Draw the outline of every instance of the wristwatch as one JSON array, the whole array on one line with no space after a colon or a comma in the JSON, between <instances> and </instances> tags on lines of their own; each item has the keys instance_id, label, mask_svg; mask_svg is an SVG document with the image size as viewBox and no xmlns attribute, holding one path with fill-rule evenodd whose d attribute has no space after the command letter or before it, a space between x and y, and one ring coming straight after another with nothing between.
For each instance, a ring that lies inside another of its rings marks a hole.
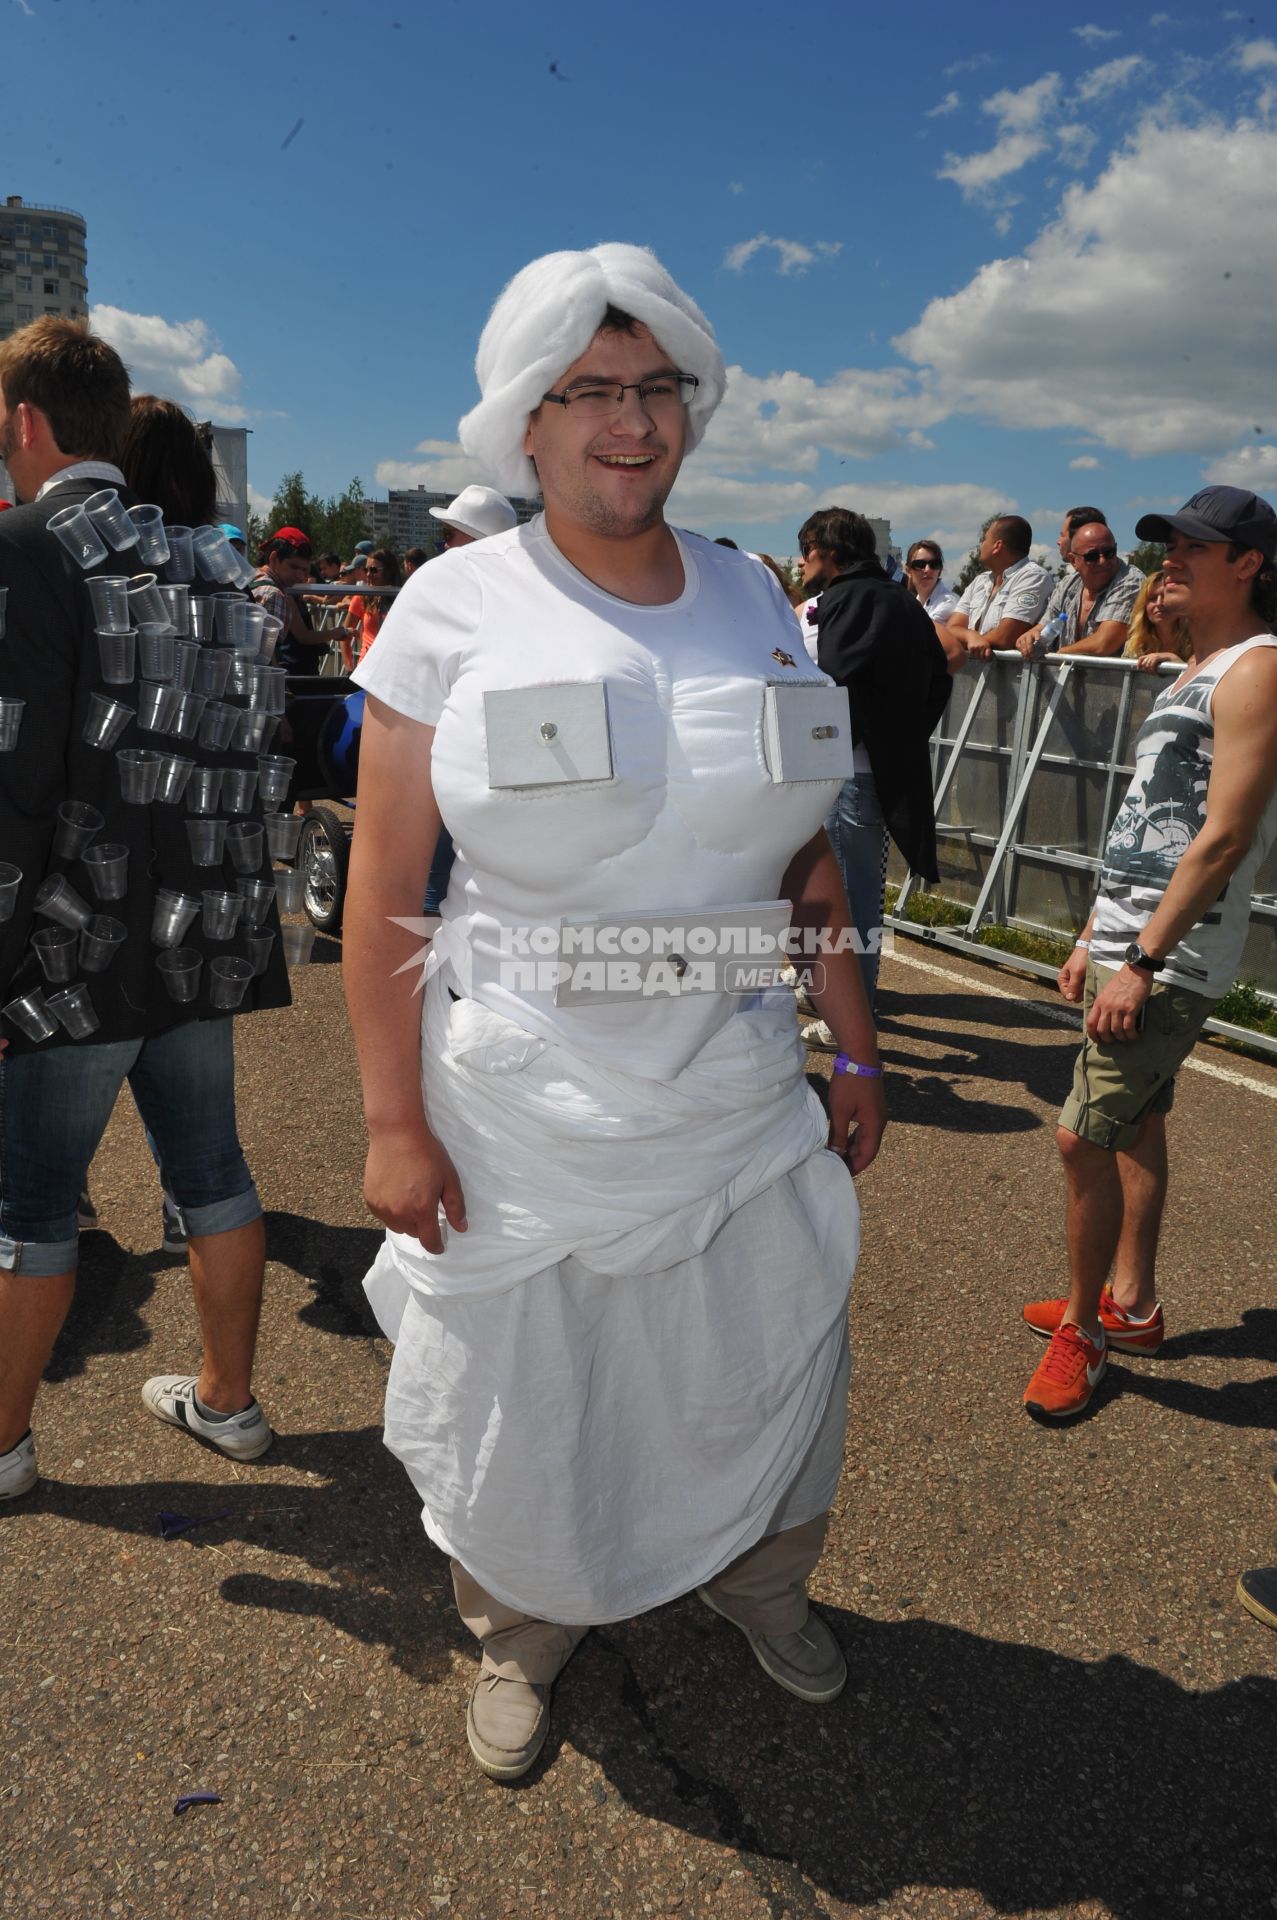
<instances>
[{"instance_id":1,"label":"wristwatch","mask_svg":"<svg viewBox=\"0 0 1277 1920\"><path fill-rule=\"evenodd\" d=\"M1150 956L1138 942L1133 942L1125 949L1124 960L1129 967L1155 974L1161 971L1165 963Z\"/></svg>"}]
</instances>

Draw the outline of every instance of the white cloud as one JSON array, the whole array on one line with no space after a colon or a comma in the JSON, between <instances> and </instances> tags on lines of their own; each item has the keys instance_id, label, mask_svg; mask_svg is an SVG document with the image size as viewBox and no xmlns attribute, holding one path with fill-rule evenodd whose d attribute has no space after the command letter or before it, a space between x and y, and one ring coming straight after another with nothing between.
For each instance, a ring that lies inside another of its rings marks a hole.
<instances>
[{"instance_id":1,"label":"white cloud","mask_svg":"<svg viewBox=\"0 0 1277 1920\"><path fill-rule=\"evenodd\" d=\"M951 78L966 73L978 71L994 63L994 56L986 51L978 54L959 59L949 64L944 70L944 78Z\"/></svg>"},{"instance_id":2,"label":"white cloud","mask_svg":"<svg viewBox=\"0 0 1277 1920\"><path fill-rule=\"evenodd\" d=\"M214 415L226 425L249 417L239 398L242 381L236 364L222 351L208 324L199 318L175 323L157 315L136 314L108 305L95 305L91 311L91 327L118 351L129 370L134 390L152 390L189 406L206 416Z\"/></svg>"},{"instance_id":3,"label":"white cloud","mask_svg":"<svg viewBox=\"0 0 1277 1920\"><path fill-rule=\"evenodd\" d=\"M738 196L744 193L744 183L734 180L729 183L729 190L734 196Z\"/></svg>"},{"instance_id":4,"label":"white cloud","mask_svg":"<svg viewBox=\"0 0 1277 1920\"><path fill-rule=\"evenodd\" d=\"M1020 89L1001 89L982 103L982 111L997 120L1000 135L992 148L964 157L949 153L937 177L954 181L966 196L978 195L1026 165L1046 149L1048 142L1042 129L1044 121L1054 109L1060 87L1060 76L1052 71Z\"/></svg>"},{"instance_id":5,"label":"white cloud","mask_svg":"<svg viewBox=\"0 0 1277 1920\"><path fill-rule=\"evenodd\" d=\"M273 502L273 496L265 494L249 481L247 488L247 503L251 512L259 519L266 520L270 513Z\"/></svg>"},{"instance_id":6,"label":"white cloud","mask_svg":"<svg viewBox=\"0 0 1277 1920\"><path fill-rule=\"evenodd\" d=\"M724 258L723 265L729 270L741 272L755 254L765 248L773 249L778 257L778 269L781 274L802 273L819 258L830 258L841 252L842 242L817 241L811 245L776 237L761 232L750 239L730 248Z\"/></svg>"},{"instance_id":7,"label":"white cloud","mask_svg":"<svg viewBox=\"0 0 1277 1920\"><path fill-rule=\"evenodd\" d=\"M1070 471L1090 471L1099 469L1101 465L1100 460L1094 456L1088 455L1082 455L1075 458L1068 463Z\"/></svg>"},{"instance_id":8,"label":"white cloud","mask_svg":"<svg viewBox=\"0 0 1277 1920\"><path fill-rule=\"evenodd\" d=\"M466 455L457 441L427 439L417 444L415 452L428 456L425 460L409 461L390 458L380 460L375 466L375 478L378 484L388 489L410 489L420 486L429 490L456 491L473 482L491 484L492 476Z\"/></svg>"},{"instance_id":9,"label":"white cloud","mask_svg":"<svg viewBox=\"0 0 1277 1920\"><path fill-rule=\"evenodd\" d=\"M941 543L949 570L954 571L969 548L976 542L982 524L996 512L1017 510L1016 498L976 483L917 485L867 480L862 484L847 482L819 490L819 505L845 505L872 517L884 517L891 521L893 538L905 542L924 537L935 537Z\"/></svg>"},{"instance_id":10,"label":"white cloud","mask_svg":"<svg viewBox=\"0 0 1277 1920\"><path fill-rule=\"evenodd\" d=\"M940 103L928 110L925 117L932 118L945 116L956 110L961 103L961 98L958 92L951 89Z\"/></svg>"},{"instance_id":11,"label":"white cloud","mask_svg":"<svg viewBox=\"0 0 1277 1920\"><path fill-rule=\"evenodd\" d=\"M912 371L905 368L843 369L823 383L792 370L759 377L735 365L728 369L727 393L709 426L703 446L708 460L719 466L746 470L759 467L793 473L814 472L821 449L844 456L868 458L902 445L912 430L927 427L939 416L934 401Z\"/></svg>"},{"instance_id":12,"label":"white cloud","mask_svg":"<svg viewBox=\"0 0 1277 1920\"><path fill-rule=\"evenodd\" d=\"M1077 98L1086 104L1101 98L1128 84L1150 64L1142 55L1134 54L1114 59L1095 68L1077 86Z\"/></svg>"},{"instance_id":13,"label":"white cloud","mask_svg":"<svg viewBox=\"0 0 1277 1920\"><path fill-rule=\"evenodd\" d=\"M1137 455L1183 451L1209 455L1233 442L1253 426L1254 395L1272 388L1271 314L1277 302L1277 257L1256 239L1271 230L1271 181L1277 171L1277 131L1245 121L1233 125L1147 117L1091 187L1071 186L1056 217L1020 255L988 262L957 294L931 301L918 323L895 341L897 348L931 373L946 410L980 414L1012 427L1085 430L1103 444Z\"/></svg>"},{"instance_id":14,"label":"white cloud","mask_svg":"<svg viewBox=\"0 0 1277 1920\"><path fill-rule=\"evenodd\" d=\"M1003 131L1032 131L1054 106L1060 90L1060 76L1051 71L1021 88L1000 90L982 104L982 110L996 119Z\"/></svg>"},{"instance_id":15,"label":"white cloud","mask_svg":"<svg viewBox=\"0 0 1277 1920\"><path fill-rule=\"evenodd\" d=\"M699 451L684 465L670 499L669 515L676 523L709 528L733 525L758 524L793 518L796 529L815 503L814 490L804 482L748 481L719 473L698 464Z\"/></svg>"},{"instance_id":16,"label":"white cloud","mask_svg":"<svg viewBox=\"0 0 1277 1920\"><path fill-rule=\"evenodd\" d=\"M1244 71L1253 71L1277 66L1277 44L1269 39L1260 39L1245 44L1238 51L1235 57L1235 63Z\"/></svg>"},{"instance_id":17,"label":"white cloud","mask_svg":"<svg viewBox=\"0 0 1277 1920\"><path fill-rule=\"evenodd\" d=\"M1089 45L1107 42L1120 37L1120 30L1103 28L1094 24L1086 24L1070 29L1074 35Z\"/></svg>"},{"instance_id":18,"label":"white cloud","mask_svg":"<svg viewBox=\"0 0 1277 1920\"><path fill-rule=\"evenodd\" d=\"M1277 444L1266 443L1243 446L1225 454L1208 465L1203 471L1203 478L1210 483L1232 485L1267 494L1277 491Z\"/></svg>"},{"instance_id":19,"label":"white cloud","mask_svg":"<svg viewBox=\"0 0 1277 1920\"><path fill-rule=\"evenodd\" d=\"M1080 123L1071 122L1062 124L1055 129L1055 136L1062 159L1069 165L1080 167L1088 160L1097 139L1096 132Z\"/></svg>"}]
</instances>

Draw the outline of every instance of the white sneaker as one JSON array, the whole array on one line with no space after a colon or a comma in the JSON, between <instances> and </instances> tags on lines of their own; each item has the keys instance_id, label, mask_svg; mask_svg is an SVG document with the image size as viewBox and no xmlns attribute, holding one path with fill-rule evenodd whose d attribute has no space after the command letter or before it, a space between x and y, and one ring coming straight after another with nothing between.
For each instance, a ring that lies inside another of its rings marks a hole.
<instances>
[{"instance_id":1,"label":"white sneaker","mask_svg":"<svg viewBox=\"0 0 1277 1920\"><path fill-rule=\"evenodd\" d=\"M263 1455L273 1442L274 1435L255 1397L244 1410L224 1420L208 1421L200 1415L195 1405L196 1376L154 1376L144 1384L141 1393L143 1403L156 1417L205 1441L228 1457L241 1461L250 1461Z\"/></svg>"},{"instance_id":2,"label":"white sneaker","mask_svg":"<svg viewBox=\"0 0 1277 1920\"><path fill-rule=\"evenodd\" d=\"M29 1429L25 1436L11 1449L0 1457L0 1500L14 1499L30 1491L37 1483L39 1477L33 1435Z\"/></svg>"},{"instance_id":3,"label":"white sneaker","mask_svg":"<svg viewBox=\"0 0 1277 1920\"><path fill-rule=\"evenodd\" d=\"M821 1020L815 1020L801 1030L801 1038L805 1045L822 1050L837 1051L837 1043L828 1024Z\"/></svg>"}]
</instances>

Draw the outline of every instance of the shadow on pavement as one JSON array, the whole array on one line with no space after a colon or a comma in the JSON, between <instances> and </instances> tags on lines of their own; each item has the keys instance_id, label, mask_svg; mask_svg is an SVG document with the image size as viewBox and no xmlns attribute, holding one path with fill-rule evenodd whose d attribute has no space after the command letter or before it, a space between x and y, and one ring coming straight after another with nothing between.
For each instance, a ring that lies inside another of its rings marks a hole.
<instances>
[{"instance_id":1,"label":"shadow on pavement","mask_svg":"<svg viewBox=\"0 0 1277 1920\"><path fill-rule=\"evenodd\" d=\"M156 1275L177 1267L183 1285L188 1285L183 1259L160 1251L139 1257L125 1248L108 1232L94 1229L81 1235L79 1272L72 1306L58 1338L43 1377L46 1382L62 1382L84 1373L87 1359L95 1354L135 1353L149 1345L153 1334L141 1314L155 1291Z\"/></svg>"},{"instance_id":2,"label":"shadow on pavement","mask_svg":"<svg viewBox=\"0 0 1277 1920\"><path fill-rule=\"evenodd\" d=\"M370 1220L368 1226L344 1227L292 1213L271 1211L265 1214L268 1259L285 1265L311 1284L315 1298L298 1312L298 1320L323 1332L366 1339L379 1333L361 1284L384 1238L385 1229Z\"/></svg>"}]
</instances>

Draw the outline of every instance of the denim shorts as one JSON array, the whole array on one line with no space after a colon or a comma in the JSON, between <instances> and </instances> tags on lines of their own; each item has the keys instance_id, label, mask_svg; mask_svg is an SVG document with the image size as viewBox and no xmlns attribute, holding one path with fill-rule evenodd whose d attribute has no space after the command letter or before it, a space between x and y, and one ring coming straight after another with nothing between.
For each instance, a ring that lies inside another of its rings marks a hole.
<instances>
[{"instance_id":1,"label":"denim shorts","mask_svg":"<svg viewBox=\"0 0 1277 1920\"><path fill-rule=\"evenodd\" d=\"M40 1277L73 1271L77 1264L76 1204L126 1078L157 1150L164 1185L182 1211L191 1236L222 1233L259 1218L260 1203L238 1139L235 1122L233 1020L226 1017L187 1023L156 1037L95 1045L67 1046L0 1059L0 1269Z\"/></svg>"}]
</instances>

